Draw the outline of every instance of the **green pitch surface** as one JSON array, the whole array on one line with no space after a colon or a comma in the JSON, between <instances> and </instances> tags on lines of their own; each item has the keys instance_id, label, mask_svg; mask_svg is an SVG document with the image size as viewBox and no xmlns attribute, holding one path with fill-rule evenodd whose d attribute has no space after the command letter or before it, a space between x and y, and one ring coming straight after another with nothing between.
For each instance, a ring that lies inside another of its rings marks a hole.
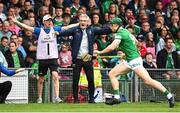
<instances>
[{"instance_id":1,"label":"green pitch surface","mask_svg":"<svg viewBox=\"0 0 180 113\"><path fill-rule=\"evenodd\" d=\"M4 104L0 105L0 112L180 112L180 103L176 103L178 104L173 108L168 108L168 104L165 102L163 103L122 103L118 105L108 106L110 105L105 105L104 103L92 104L68 104L64 103L58 104Z\"/></svg>"}]
</instances>

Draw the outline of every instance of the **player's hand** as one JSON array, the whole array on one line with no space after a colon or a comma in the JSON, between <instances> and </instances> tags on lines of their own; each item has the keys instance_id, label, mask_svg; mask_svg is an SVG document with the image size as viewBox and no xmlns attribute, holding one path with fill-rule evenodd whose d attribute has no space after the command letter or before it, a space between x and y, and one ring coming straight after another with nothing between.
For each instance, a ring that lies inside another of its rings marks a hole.
<instances>
[{"instance_id":1,"label":"player's hand","mask_svg":"<svg viewBox=\"0 0 180 113\"><path fill-rule=\"evenodd\" d=\"M101 51L95 50L94 51L95 56L96 55L101 54Z\"/></svg>"},{"instance_id":2,"label":"player's hand","mask_svg":"<svg viewBox=\"0 0 180 113\"><path fill-rule=\"evenodd\" d=\"M12 16L9 16L11 17L7 17L10 19L14 22L16 22L16 18Z\"/></svg>"},{"instance_id":3,"label":"player's hand","mask_svg":"<svg viewBox=\"0 0 180 113\"><path fill-rule=\"evenodd\" d=\"M16 74L17 73L21 72L25 70L25 68L20 68L16 70Z\"/></svg>"}]
</instances>

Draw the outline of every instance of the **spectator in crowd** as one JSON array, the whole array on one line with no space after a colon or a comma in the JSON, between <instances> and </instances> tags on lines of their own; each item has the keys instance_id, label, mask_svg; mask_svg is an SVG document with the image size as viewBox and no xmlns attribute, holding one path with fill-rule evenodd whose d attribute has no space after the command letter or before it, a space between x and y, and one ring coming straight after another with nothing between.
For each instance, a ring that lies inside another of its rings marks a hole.
<instances>
[{"instance_id":1,"label":"spectator in crowd","mask_svg":"<svg viewBox=\"0 0 180 113\"><path fill-rule=\"evenodd\" d=\"M155 62L153 60L153 54L151 52L147 52L145 56L145 58L143 62L143 66L146 68L157 68L157 66Z\"/></svg>"},{"instance_id":2,"label":"spectator in crowd","mask_svg":"<svg viewBox=\"0 0 180 113\"><path fill-rule=\"evenodd\" d=\"M110 41L108 41L108 36L106 35L101 35L96 39L96 43L98 47L98 50L102 50L106 48L110 43ZM105 58L102 58L101 66L104 68L109 67L109 60ZM105 55L108 56L108 54Z\"/></svg>"},{"instance_id":3,"label":"spectator in crowd","mask_svg":"<svg viewBox=\"0 0 180 113\"><path fill-rule=\"evenodd\" d=\"M9 43L7 36L6 38L5 36L1 38L0 49L0 50L4 55L5 53L8 49L8 41Z\"/></svg>"},{"instance_id":4,"label":"spectator in crowd","mask_svg":"<svg viewBox=\"0 0 180 113\"><path fill-rule=\"evenodd\" d=\"M153 57L153 60L156 56L155 49L155 38L153 33L151 32L150 32L146 34L145 39L145 46L147 50L147 52L148 52L152 53Z\"/></svg>"},{"instance_id":5,"label":"spectator in crowd","mask_svg":"<svg viewBox=\"0 0 180 113\"><path fill-rule=\"evenodd\" d=\"M133 10L131 8L127 7L126 7L124 16L119 17L123 20L123 24L125 27L128 23L128 21L127 21L129 16L133 16Z\"/></svg>"},{"instance_id":6,"label":"spectator in crowd","mask_svg":"<svg viewBox=\"0 0 180 113\"><path fill-rule=\"evenodd\" d=\"M71 15L71 8L69 7L64 7L64 12L62 13L66 13L70 15Z\"/></svg>"},{"instance_id":7,"label":"spectator in crowd","mask_svg":"<svg viewBox=\"0 0 180 113\"><path fill-rule=\"evenodd\" d=\"M120 46L122 50L125 54L126 56L127 62L122 63L113 68L109 73L109 77L111 81L114 92L114 97L108 101L106 101L106 104L111 105L118 104L122 101L120 101L119 88L119 83L116 77L120 75L125 74L128 72L133 71L143 80L144 80L144 83L152 87L157 89L166 95L167 98L169 102L169 106L170 108L174 107L175 104L174 97L161 83L151 78L149 74L142 64L142 59L139 54L137 50L136 45L137 42L134 36L132 35L131 35L129 31L121 27L122 25L122 21L120 18L116 18L110 21L111 25L112 32L116 33L115 38L115 40L105 49L101 51L95 51L95 53L100 54L108 53L109 52L115 49L119 46Z\"/></svg>"},{"instance_id":8,"label":"spectator in crowd","mask_svg":"<svg viewBox=\"0 0 180 113\"><path fill-rule=\"evenodd\" d=\"M22 11L20 13L20 17L21 15L22 19L26 19L28 14L28 11L32 10L33 7L32 4L31 0L25 0L23 6Z\"/></svg>"},{"instance_id":9,"label":"spectator in crowd","mask_svg":"<svg viewBox=\"0 0 180 113\"><path fill-rule=\"evenodd\" d=\"M143 66L146 68L150 69L150 68L154 69L158 67L157 66L155 62L154 63L154 58L152 53L151 52L147 52L143 61ZM158 78L154 70L147 70L152 78L154 79L159 78L159 76Z\"/></svg>"},{"instance_id":10,"label":"spectator in crowd","mask_svg":"<svg viewBox=\"0 0 180 113\"><path fill-rule=\"evenodd\" d=\"M25 61L27 55L25 50L22 44L23 42L23 37L19 36L18 36L17 40L17 44L18 46L17 50L21 51L22 54Z\"/></svg>"},{"instance_id":11,"label":"spectator in crowd","mask_svg":"<svg viewBox=\"0 0 180 113\"><path fill-rule=\"evenodd\" d=\"M172 0L167 6L167 15L169 19L172 15L171 16L173 9L178 8L178 4L177 4L176 0Z\"/></svg>"},{"instance_id":12,"label":"spectator in crowd","mask_svg":"<svg viewBox=\"0 0 180 113\"><path fill-rule=\"evenodd\" d=\"M109 12L109 7L112 2L113 4L113 1L111 0L105 0L103 1L102 2L102 7L101 5L102 9L102 13L104 14Z\"/></svg>"},{"instance_id":13,"label":"spectator in crowd","mask_svg":"<svg viewBox=\"0 0 180 113\"><path fill-rule=\"evenodd\" d=\"M53 27L52 18L49 14L46 14L43 18L44 30L43 28L33 27L29 26L18 21L12 17L13 22L20 26L21 27L26 29L30 31L35 33L38 37L37 55L36 56L37 60L39 60L39 68L38 66L39 72L39 76L40 76L38 80L38 98L37 103L42 103L42 92L44 79L45 79L44 77L47 73L49 67L53 78L54 83L55 97L55 102L59 103L63 101L59 98L59 84L58 67L57 58L58 60L58 52L56 36L57 32L60 32L62 28L62 30L66 30L72 27L74 27L78 25L78 23L72 25L60 27L59 26L55 27Z\"/></svg>"},{"instance_id":14,"label":"spectator in crowd","mask_svg":"<svg viewBox=\"0 0 180 113\"><path fill-rule=\"evenodd\" d=\"M14 14L15 18L16 18L20 21L22 21L22 17L20 16L21 8L22 6L19 4L18 4L14 6L15 10L15 16Z\"/></svg>"},{"instance_id":15,"label":"spectator in crowd","mask_svg":"<svg viewBox=\"0 0 180 113\"><path fill-rule=\"evenodd\" d=\"M54 0L54 7L61 7L66 6L64 4L64 0ZM69 4L69 3L68 2L68 4Z\"/></svg>"},{"instance_id":16,"label":"spectator in crowd","mask_svg":"<svg viewBox=\"0 0 180 113\"><path fill-rule=\"evenodd\" d=\"M115 3L111 3L109 7L109 13L112 13L116 15L119 15L119 11L117 5Z\"/></svg>"},{"instance_id":17,"label":"spectator in crowd","mask_svg":"<svg viewBox=\"0 0 180 113\"><path fill-rule=\"evenodd\" d=\"M176 48L177 53L178 51L178 55L180 55L180 29L179 29L176 35L177 36L174 41ZM180 58L180 57L179 56L179 58Z\"/></svg>"},{"instance_id":18,"label":"spectator in crowd","mask_svg":"<svg viewBox=\"0 0 180 113\"><path fill-rule=\"evenodd\" d=\"M110 31L109 28L102 28L92 27L88 26L89 21L89 17L85 14L81 14L79 18L80 22L80 24L78 27L72 28L63 32L60 33L60 35L65 36L73 35L73 39L71 43L72 50L73 68L73 83L72 88L73 86L73 91L74 103L79 103L78 96L78 85L81 69L83 68L86 74L88 82L89 99L89 103L94 103L94 88L95 90L94 83L93 68L92 64L93 44L94 37L95 35L106 34L111 33L111 29Z\"/></svg>"},{"instance_id":19,"label":"spectator in crowd","mask_svg":"<svg viewBox=\"0 0 180 113\"><path fill-rule=\"evenodd\" d=\"M143 21L144 22L148 22L149 20L148 19L148 15L145 9L139 9L139 13L137 14L139 14L136 19L137 20L136 24L139 26L142 26Z\"/></svg>"},{"instance_id":20,"label":"spectator in crowd","mask_svg":"<svg viewBox=\"0 0 180 113\"><path fill-rule=\"evenodd\" d=\"M141 57L144 58L147 52L147 49L145 45L145 39L141 37L137 37L138 42L137 43L137 48L139 52Z\"/></svg>"},{"instance_id":21,"label":"spectator in crowd","mask_svg":"<svg viewBox=\"0 0 180 113\"><path fill-rule=\"evenodd\" d=\"M100 22L100 18L99 14L94 13L93 15L92 13L92 21L91 19L92 23L91 21L92 25L92 26L97 27L102 27L102 24Z\"/></svg>"},{"instance_id":22,"label":"spectator in crowd","mask_svg":"<svg viewBox=\"0 0 180 113\"><path fill-rule=\"evenodd\" d=\"M8 95L11 90L12 86L12 82L10 81L7 81L0 83L0 104L4 104L6 99ZM5 59L3 54L2 54L0 50L0 75L1 73L1 72L6 75L9 76L13 76L13 75L22 71L24 71L24 69L22 68L20 68L16 70L9 70L6 68L6 64L4 64Z\"/></svg>"},{"instance_id":23,"label":"spectator in crowd","mask_svg":"<svg viewBox=\"0 0 180 113\"><path fill-rule=\"evenodd\" d=\"M53 20L53 22L55 26L59 26L63 24L63 16L62 18L63 12L63 8L61 7L56 7L55 10L55 16Z\"/></svg>"},{"instance_id":24,"label":"spectator in crowd","mask_svg":"<svg viewBox=\"0 0 180 113\"><path fill-rule=\"evenodd\" d=\"M23 67L25 67L25 62L23 58L23 56L21 52L17 50L17 43L16 43L12 41L9 43L9 50L6 51L5 54L6 59L8 63L8 67L18 68Z\"/></svg>"},{"instance_id":25,"label":"spectator in crowd","mask_svg":"<svg viewBox=\"0 0 180 113\"><path fill-rule=\"evenodd\" d=\"M96 4L95 0L89 0L88 11L89 11L88 14L92 14L92 11L95 9L93 8L98 8L97 4Z\"/></svg>"},{"instance_id":26,"label":"spectator in crowd","mask_svg":"<svg viewBox=\"0 0 180 113\"><path fill-rule=\"evenodd\" d=\"M148 6L148 1L146 0L140 0L138 6L138 11L139 13L139 9L144 9L148 15L150 12L150 10ZM135 13L137 14L137 12ZM138 15L136 15L136 16L137 16Z\"/></svg>"},{"instance_id":27,"label":"spectator in crowd","mask_svg":"<svg viewBox=\"0 0 180 113\"><path fill-rule=\"evenodd\" d=\"M112 13L108 13L108 19L109 21L117 16L115 15L117 14Z\"/></svg>"},{"instance_id":28,"label":"spectator in crowd","mask_svg":"<svg viewBox=\"0 0 180 113\"><path fill-rule=\"evenodd\" d=\"M6 20L6 16L3 12L4 8L4 5L1 1L0 3L0 18L3 22L4 21Z\"/></svg>"},{"instance_id":29,"label":"spectator in crowd","mask_svg":"<svg viewBox=\"0 0 180 113\"><path fill-rule=\"evenodd\" d=\"M77 12L80 7L80 0L72 0L73 2L70 8L71 8L71 15L75 16Z\"/></svg>"},{"instance_id":30,"label":"spectator in crowd","mask_svg":"<svg viewBox=\"0 0 180 113\"><path fill-rule=\"evenodd\" d=\"M8 18L9 26L9 30L14 34L18 35L20 30L21 30L20 27L19 27L15 24L14 23L10 18Z\"/></svg>"},{"instance_id":31,"label":"spectator in crowd","mask_svg":"<svg viewBox=\"0 0 180 113\"><path fill-rule=\"evenodd\" d=\"M118 17L122 19L124 19L125 15L125 10L127 6L128 5L122 3L118 6L119 10L119 14ZM124 23L123 25L125 25Z\"/></svg>"},{"instance_id":32,"label":"spectator in crowd","mask_svg":"<svg viewBox=\"0 0 180 113\"><path fill-rule=\"evenodd\" d=\"M0 50L0 61L2 65L3 63L3 66L7 68L8 66L8 64L5 57Z\"/></svg>"},{"instance_id":33,"label":"spectator in crowd","mask_svg":"<svg viewBox=\"0 0 180 113\"><path fill-rule=\"evenodd\" d=\"M71 67L72 63L72 58L70 49L68 43L64 43L63 45L62 43L61 49L59 53L59 57L58 61L60 61L58 63L60 67L65 68Z\"/></svg>"},{"instance_id":34,"label":"spectator in crowd","mask_svg":"<svg viewBox=\"0 0 180 113\"><path fill-rule=\"evenodd\" d=\"M52 6L51 1L52 0L43 0L42 3L43 1L43 6L46 6L48 8L49 12L50 15L54 15L55 13L55 8Z\"/></svg>"},{"instance_id":35,"label":"spectator in crowd","mask_svg":"<svg viewBox=\"0 0 180 113\"><path fill-rule=\"evenodd\" d=\"M23 30L24 32L22 34L23 40L23 44L22 44L27 54L26 61L26 67L31 67L32 64L36 62L36 58L37 46L37 38L35 37L38 37L32 34L34 33L29 30L25 29ZM31 26L31 24L29 20L23 20L23 23L27 25Z\"/></svg>"},{"instance_id":36,"label":"spectator in crowd","mask_svg":"<svg viewBox=\"0 0 180 113\"><path fill-rule=\"evenodd\" d=\"M173 51L173 39L171 38L166 38L165 41L165 45L164 49L160 50L157 54L157 67L159 68L174 69L179 69L180 67L180 63L177 52L175 51ZM168 71L162 75L164 76L164 77L169 80L170 79L174 77L174 75L173 71ZM179 78L180 76L178 71L177 74L177 78Z\"/></svg>"},{"instance_id":37,"label":"spectator in crowd","mask_svg":"<svg viewBox=\"0 0 180 113\"><path fill-rule=\"evenodd\" d=\"M9 41L12 34L11 30L10 32L9 29L9 22L8 21L4 21L3 23L2 30L0 32L0 39L4 36L8 37L8 39Z\"/></svg>"},{"instance_id":38,"label":"spectator in crowd","mask_svg":"<svg viewBox=\"0 0 180 113\"><path fill-rule=\"evenodd\" d=\"M128 7L132 9L133 11L134 16L135 15L139 15L137 14L138 12L138 5L140 4L140 0L133 0L128 3Z\"/></svg>"},{"instance_id":39,"label":"spectator in crowd","mask_svg":"<svg viewBox=\"0 0 180 113\"><path fill-rule=\"evenodd\" d=\"M143 22L141 28L142 28L140 32L137 36L137 38L142 38L140 39L145 40L145 37L147 33L151 31L150 25L149 22Z\"/></svg>"},{"instance_id":40,"label":"spectator in crowd","mask_svg":"<svg viewBox=\"0 0 180 113\"><path fill-rule=\"evenodd\" d=\"M44 6L42 6L38 9L38 13L37 24L38 28L39 27L43 26L42 19L46 14L50 14L49 13L48 7Z\"/></svg>"},{"instance_id":41,"label":"spectator in crowd","mask_svg":"<svg viewBox=\"0 0 180 113\"><path fill-rule=\"evenodd\" d=\"M15 10L14 6L10 6L8 9L8 13L7 16L14 16L15 14Z\"/></svg>"},{"instance_id":42,"label":"spectator in crowd","mask_svg":"<svg viewBox=\"0 0 180 113\"><path fill-rule=\"evenodd\" d=\"M170 37L171 38L173 39L173 37L171 33L170 33L168 28L167 27L163 27L160 29L160 33L158 34L160 34L158 38L159 38L159 40L156 45L156 55L160 50L164 49L165 45L165 39ZM176 50L175 45L173 42L173 51L175 51Z\"/></svg>"},{"instance_id":43,"label":"spectator in crowd","mask_svg":"<svg viewBox=\"0 0 180 113\"><path fill-rule=\"evenodd\" d=\"M57 39L58 44L67 43L70 45L71 45L72 36L58 36L61 37ZM71 20L71 15L67 14L69 13L64 13L63 16L63 22L64 22L62 26L66 26L70 24Z\"/></svg>"},{"instance_id":44,"label":"spectator in crowd","mask_svg":"<svg viewBox=\"0 0 180 113\"><path fill-rule=\"evenodd\" d=\"M70 24L71 20L71 15L67 13L65 13L62 15L63 19L63 23L64 21L63 25L65 26Z\"/></svg>"},{"instance_id":45,"label":"spectator in crowd","mask_svg":"<svg viewBox=\"0 0 180 113\"><path fill-rule=\"evenodd\" d=\"M21 39L17 39L19 38L18 35L14 34L12 35L11 36L10 41L13 42L15 42L17 46L17 50L21 52L23 56L24 61L25 63L26 53L23 47L21 46L23 45L19 45L19 40L21 40ZM21 36L22 39L23 41L23 38ZM22 42L21 41L21 43L22 43Z\"/></svg>"},{"instance_id":46,"label":"spectator in crowd","mask_svg":"<svg viewBox=\"0 0 180 113\"><path fill-rule=\"evenodd\" d=\"M136 20L135 16L131 15L133 16L129 16L128 19L128 25L124 27L126 28L130 27L128 26L132 27L134 35L136 36L140 33L141 29L138 25L135 24Z\"/></svg>"},{"instance_id":47,"label":"spectator in crowd","mask_svg":"<svg viewBox=\"0 0 180 113\"><path fill-rule=\"evenodd\" d=\"M82 14L86 14L86 11L81 7L77 10L76 15L74 15L72 19L72 23L80 22L79 21L79 16Z\"/></svg>"},{"instance_id":48,"label":"spectator in crowd","mask_svg":"<svg viewBox=\"0 0 180 113\"><path fill-rule=\"evenodd\" d=\"M34 11L31 9L32 10L28 10L27 14L27 18L25 19L35 18L35 16L36 16Z\"/></svg>"},{"instance_id":49,"label":"spectator in crowd","mask_svg":"<svg viewBox=\"0 0 180 113\"><path fill-rule=\"evenodd\" d=\"M0 31L2 31L3 22L0 17Z\"/></svg>"},{"instance_id":50,"label":"spectator in crowd","mask_svg":"<svg viewBox=\"0 0 180 113\"><path fill-rule=\"evenodd\" d=\"M180 28L178 24L178 23L180 20L180 15L172 15L170 19L171 19L171 25L170 29L169 29L173 36L174 37L176 37L176 35L178 31L179 27Z\"/></svg>"},{"instance_id":51,"label":"spectator in crowd","mask_svg":"<svg viewBox=\"0 0 180 113\"><path fill-rule=\"evenodd\" d=\"M35 17L29 17L29 21L30 21L32 27L36 27L36 21Z\"/></svg>"},{"instance_id":52,"label":"spectator in crowd","mask_svg":"<svg viewBox=\"0 0 180 113\"><path fill-rule=\"evenodd\" d=\"M104 15L104 24L107 24L109 21L109 13L104 13L103 17Z\"/></svg>"},{"instance_id":53,"label":"spectator in crowd","mask_svg":"<svg viewBox=\"0 0 180 113\"><path fill-rule=\"evenodd\" d=\"M12 6L13 6L17 4L18 4L19 0L9 0L9 4L7 5Z\"/></svg>"}]
</instances>

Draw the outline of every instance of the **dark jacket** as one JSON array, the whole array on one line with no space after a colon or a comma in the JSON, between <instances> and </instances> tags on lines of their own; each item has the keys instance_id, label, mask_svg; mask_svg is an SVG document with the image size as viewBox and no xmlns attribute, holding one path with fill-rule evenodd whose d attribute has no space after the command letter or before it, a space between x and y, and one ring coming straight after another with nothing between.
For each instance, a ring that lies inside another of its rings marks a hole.
<instances>
[{"instance_id":1,"label":"dark jacket","mask_svg":"<svg viewBox=\"0 0 180 113\"><path fill-rule=\"evenodd\" d=\"M157 67L160 68L166 68L166 65L168 53L166 49L163 49L157 53ZM180 63L177 52L175 51L173 51L172 54L173 61L174 63L174 67L176 68L180 68Z\"/></svg>"},{"instance_id":2,"label":"dark jacket","mask_svg":"<svg viewBox=\"0 0 180 113\"><path fill-rule=\"evenodd\" d=\"M9 51L11 50L9 50L5 52L5 57L8 64L8 67L14 67L14 63L12 55L13 54ZM17 50L18 55L20 64L20 67L25 67L25 62L23 58L23 56L21 52Z\"/></svg>"},{"instance_id":3,"label":"dark jacket","mask_svg":"<svg viewBox=\"0 0 180 113\"><path fill-rule=\"evenodd\" d=\"M61 36L73 36L73 39L71 43L72 50L72 54L73 62L75 62L79 51L83 35L83 33L80 27L78 26L79 27L75 27L68 30L65 30L61 32L60 33ZM93 44L95 36L96 35L110 34L112 32L110 28L109 27L103 28L89 26L89 27L86 28L86 31L88 38L89 54L92 55L93 55Z\"/></svg>"}]
</instances>

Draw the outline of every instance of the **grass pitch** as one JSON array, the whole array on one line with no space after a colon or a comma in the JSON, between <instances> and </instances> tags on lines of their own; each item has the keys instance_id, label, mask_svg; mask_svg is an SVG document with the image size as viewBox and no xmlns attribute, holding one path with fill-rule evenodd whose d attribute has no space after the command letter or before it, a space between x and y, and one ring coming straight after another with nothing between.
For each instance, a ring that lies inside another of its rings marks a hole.
<instances>
[{"instance_id":1,"label":"grass pitch","mask_svg":"<svg viewBox=\"0 0 180 113\"><path fill-rule=\"evenodd\" d=\"M0 112L180 112L180 103L176 103L176 105L174 108L170 108L168 107L168 103L164 102L165 103L146 103L142 102L144 103L122 103L118 105L108 106L110 105L105 105L104 103L92 104L86 104L88 103L80 104L69 104L65 103L57 104L4 104L0 105Z\"/></svg>"}]
</instances>

